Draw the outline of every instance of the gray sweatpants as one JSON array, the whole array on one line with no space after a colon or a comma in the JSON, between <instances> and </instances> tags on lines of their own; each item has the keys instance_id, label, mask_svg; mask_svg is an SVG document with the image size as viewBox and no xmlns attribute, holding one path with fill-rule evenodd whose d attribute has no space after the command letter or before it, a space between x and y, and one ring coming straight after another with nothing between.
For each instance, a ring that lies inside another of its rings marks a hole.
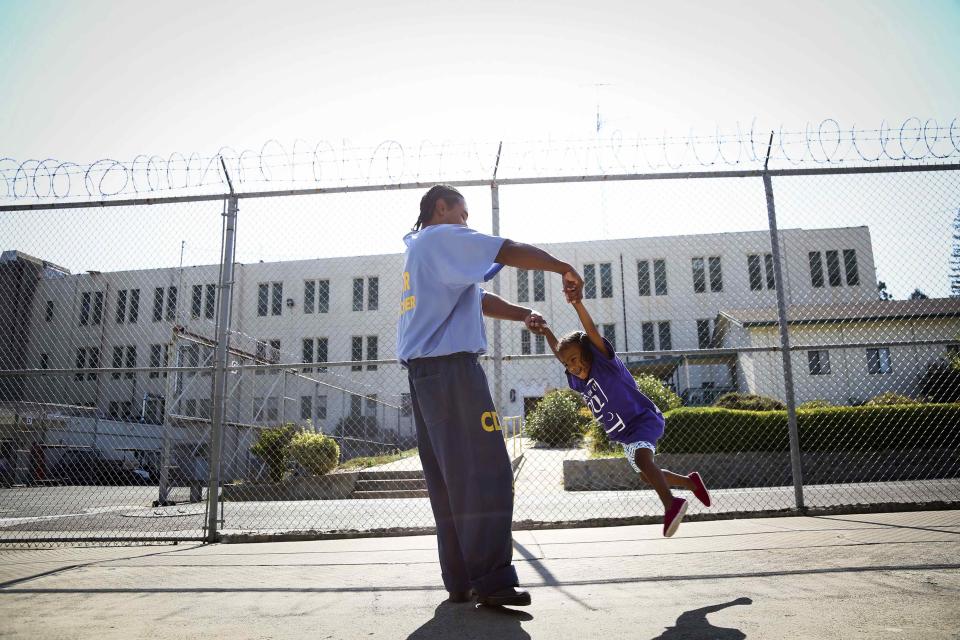
<instances>
[{"instance_id":1,"label":"gray sweatpants","mask_svg":"<svg viewBox=\"0 0 960 640\"><path fill-rule=\"evenodd\" d=\"M512 562L513 475L485 374L474 354L462 354L410 360L408 373L420 456L436 524L442 578L447 591L465 591L472 587L481 596L519 584Z\"/></svg>"}]
</instances>

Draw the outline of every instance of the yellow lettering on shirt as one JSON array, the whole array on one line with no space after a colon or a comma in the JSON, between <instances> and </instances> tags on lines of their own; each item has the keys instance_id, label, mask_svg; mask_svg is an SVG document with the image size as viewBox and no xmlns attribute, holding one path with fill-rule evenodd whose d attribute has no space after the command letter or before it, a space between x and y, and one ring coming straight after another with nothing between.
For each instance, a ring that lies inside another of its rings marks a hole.
<instances>
[{"instance_id":1,"label":"yellow lettering on shirt","mask_svg":"<svg viewBox=\"0 0 960 640\"><path fill-rule=\"evenodd\" d=\"M484 412L481 417L481 423L483 430L487 432L502 431L502 428L498 414L495 412Z\"/></svg>"},{"instance_id":2,"label":"yellow lettering on shirt","mask_svg":"<svg viewBox=\"0 0 960 640\"><path fill-rule=\"evenodd\" d=\"M403 272L403 280L402 293L408 292L411 288L410 281L410 276L409 272Z\"/></svg>"},{"instance_id":3,"label":"yellow lettering on shirt","mask_svg":"<svg viewBox=\"0 0 960 640\"><path fill-rule=\"evenodd\" d=\"M402 299L400 307L400 316L412 310L416 307L416 296L411 295L406 297Z\"/></svg>"}]
</instances>

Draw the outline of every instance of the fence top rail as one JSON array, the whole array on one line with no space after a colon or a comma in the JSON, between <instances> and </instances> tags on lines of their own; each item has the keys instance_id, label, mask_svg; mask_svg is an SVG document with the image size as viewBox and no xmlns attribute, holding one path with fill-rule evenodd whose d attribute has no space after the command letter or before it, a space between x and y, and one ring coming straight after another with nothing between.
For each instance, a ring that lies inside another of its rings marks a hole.
<instances>
[{"instance_id":1,"label":"fence top rail","mask_svg":"<svg viewBox=\"0 0 960 640\"><path fill-rule=\"evenodd\" d=\"M756 178L764 176L781 177L958 171L960 163L917 164L866 166L838 166L776 169L766 170L758 169L668 172L538 176L522 178L451 180L444 182L455 187L491 187L547 184L704 179ZM252 191L247 192L161 197L0 205L0 213L64 209L79 209L130 206L144 206L226 200L231 198L244 199L367 192L427 189L438 181L417 181L413 182L276 190Z\"/></svg>"}]
</instances>

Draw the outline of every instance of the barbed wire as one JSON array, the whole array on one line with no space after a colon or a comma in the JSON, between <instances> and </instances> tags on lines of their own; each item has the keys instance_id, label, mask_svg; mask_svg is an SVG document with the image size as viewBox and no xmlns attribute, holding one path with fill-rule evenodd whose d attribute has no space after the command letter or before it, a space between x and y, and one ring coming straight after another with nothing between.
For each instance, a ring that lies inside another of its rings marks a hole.
<instances>
[{"instance_id":1,"label":"barbed wire","mask_svg":"<svg viewBox=\"0 0 960 640\"><path fill-rule=\"evenodd\" d=\"M84 165L72 161L0 158L0 200L108 199L112 197L180 193L194 195L223 193L228 187L219 161L222 156L235 185L250 187L263 184L323 188L440 181L492 179L499 142L456 143L424 141L410 148L392 139L369 148L325 141L312 144L297 138L289 148L271 139L258 150L223 147L212 155L173 153L166 157L140 154L130 161L103 159ZM702 136L692 130L686 135L630 136L620 131L588 140L548 139L506 142L499 154L498 178L640 173L723 168L750 168L764 164L770 132L753 120L747 128L737 124L734 131L717 130ZM960 157L960 119L955 118L946 125L913 117L894 127L883 121L878 128L846 128L833 118L806 125L801 132L775 128L770 166L823 165L936 162Z\"/></svg>"}]
</instances>

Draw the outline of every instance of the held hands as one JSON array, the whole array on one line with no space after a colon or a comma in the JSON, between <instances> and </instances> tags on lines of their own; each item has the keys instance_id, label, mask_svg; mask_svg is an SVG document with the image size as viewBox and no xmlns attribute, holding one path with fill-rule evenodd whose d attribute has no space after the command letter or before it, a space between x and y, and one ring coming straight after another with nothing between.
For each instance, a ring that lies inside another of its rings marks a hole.
<instances>
[{"instance_id":1,"label":"held hands","mask_svg":"<svg viewBox=\"0 0 960 640\"><path fill-rule=\"evenodd\" d=\"M542 335L547 326L547 323L540 313L532 310L523 320L524 323L528 330L537 335Z\"/></svg>"},{"instance_id":2,"label":"held hands","mask_svg":"<svg viewBox=\"0 0 960 640\"><path fill-rule=\"evenodd\" d=\"M562 274L564 293L568 302L574 304L580 302L583 296L583 279L575 269L571 269Z\"/></svg>"}]
</instances>

